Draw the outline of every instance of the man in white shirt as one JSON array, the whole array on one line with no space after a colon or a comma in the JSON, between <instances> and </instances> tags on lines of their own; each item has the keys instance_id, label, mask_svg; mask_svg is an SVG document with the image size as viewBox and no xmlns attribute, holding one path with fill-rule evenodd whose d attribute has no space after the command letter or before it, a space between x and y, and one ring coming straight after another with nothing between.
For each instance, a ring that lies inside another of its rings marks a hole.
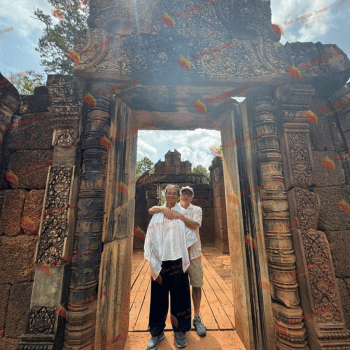
<instances>
[{"instance_id":1,"label":"man in white shirt","mask_svg":"<svg viewBox=\"0 0 350 350\"><path fill-rule=\"evenodd\" d=\"M152 336L147 345L147 350L153 350L157 349L159 343L164 337L165 322L168 311L168 307L169 291L171 298L171 318L176 344L179 348L185 347L187 343L183 333L191 329L191 305L190 290L187 272L190 262L190 247L198 240L195 232L187 227L184 222L187 219L179 212L183 209L176 203L179 198L179 187L176 185L168 185L165 192L166 202L164 206L166 215L159 211L156 213L152 212L153 216L146 234L144 257L150 261L152 278L151 283L151 297L149 323L150 332Z\"/></svg>"},{"instance_id":2,"label":"man in white shirt","mask_svg":"<svg viewBox=\"0 0 350 350\"><path fill-rule=\"evenodd\" d=\"M192 298L194 306L194 314L193 325L194 325L198 335L202 337L206 335L206 330L199 316L201 297L201 288L204 282L203 277L203 270L201 258L201 243L199 233L199 228L202 222L202 207L192 205L191 202L194 197L194 192L192 188L188 186L181 188L180 195L180 200L181 212L186 217L181 219L188 228L195 230L197 238L197 242L192 245L190 251L190 266L188 270L188 274L190 279L190 283L192 287ZM176 217L167 207L160 207L154 206L149 211L150 214L162 212L170 221Z\"/></svg>"}]
</instances>

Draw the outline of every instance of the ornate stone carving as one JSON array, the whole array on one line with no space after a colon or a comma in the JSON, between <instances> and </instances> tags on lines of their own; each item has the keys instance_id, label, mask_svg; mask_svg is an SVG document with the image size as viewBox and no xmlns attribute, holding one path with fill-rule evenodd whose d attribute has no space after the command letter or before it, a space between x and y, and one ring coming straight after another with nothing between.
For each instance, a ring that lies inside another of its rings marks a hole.
<instances>
[{"instance_id":1,"label":"ornate stone carving","mask_svg":"<svg viewBox=\"0 0 350 350\"><path fill-rule=\"evenodd\" d=\"M329 243L324 233L320 231L315 230L319 218L320 200L318 195L309 191L298 188L295 188L288 193L292 220L299 220L300 225L300 229L292 228L299 270L301 270L303 265L310 267L305 274L300 274L299 280L302 291L301 295L304 309L304 319L311 318L307 323L308 334L310 343L314 346L322 345L336 349L345 349L350 346L349 332L345 327L344 317L340 302L340 298L335 276Z\"/></svg>"},{"instance_id":2,"label":"ornate stone carving","mask_svg":"<svg viewBox=\"0 0 350 350\"><path fill-rule=\"evenodd\" d=\"M259 183L264 184L281 179L272 186L267 186L265 190L260 190L261 201L263 212L263 221L265 234L267 238L266 243L269 265L270 283L273 287L272 292L273 310L274 310L278 349L288 350L293 348L308 349L308 345L305 335L304 321L299 320L292 325L292 321L302 314L298 292L298 286L295 274L295 258L293 250L289 225L289 218L287 198L282 175L282 158L277 133L277 122L274 112L274 107L271 97L268 92L259 94L255 100L253 119L255 132L267 131L266 133L258 138L256 144L258 151L258 168L260 172Z\"/></svg>"},{"instance_id":3,"label":"ornate stone carving","mask_svg":"<svg viewBox=\"0 0 350 350\"><path fill-rule=\"evenodd\" d=\"M78 132L77 130L67 129L55 129L54 132L52 145L54 146L67 147L71 147L76 145L78 140Z\"/></svg>"},{"instance_id":4,"label":"ornate stone carving","mask_svg":"<svg viewBox=\"0 0 350 350\"><path fill-rule=\"evenodd\" d=\"M40 233L40 238L37 255L36 259L37 263L45 263L50 264L55 261L58 261L62 256L62 251L65 239L67 235L67 216L73 172L73 167L62 167L54 166L50 168L49 180L49 184L47 189L44 209L45 211L43 215Z\"/></svg>"},{"instance_id":5,"label":"ornate stone carving","mask_svg":"<svg viewBox=\"0 0 350 350\"><path fill-rule=\"evenodd\" d=\"M309 344L312 349L320 348L345 349L350 346L349 333L345 328L340 302L329 245L324 233L316 230L319 216L320 202L318 195L300 187L305 187L312 183L313 161L308 126L303 119L303 114L311 107L300 102L300 97L303 91L306 95L305 102L312 94L312 90L299 84L294 87L282 87L283 94L282 98L283 104L281 115L285 117L284 134L281 145L284 151L284 171L288 188L294 188L288 192L289 211L292 223L298 221L298 226L291 227L294 248L297 261L299 287L304 315L292 320L293 323L301 319L305 320Z\"/></svg>"},{"instance_id":6,"label":"ornate stone carving","mask_svg":"<svg viewBox=\"0 0 350 350\"><path fill-rule=\"evenodd\" d=\"M54 308L40 307L42 308L34 308L30 310L29 320L28 327L26 334L54 334L54 329L56 314Z\"/></svg>"},{"instance_id":7,"label":"ornate stone carving","mask_svg":"<svg viewBox=\"0 0 350 350\"><path fill-rule=\"evenodd\" d=\"M289 171L290 176L286 176L287 180L287 187L294 186L298 184L300 186L306 186L311 184L311 178L313 169L311 153L311 150L308 133L308 128L306 124L296 126L298 130L287 129L285 125L284 138L286 142L286 151L289 156L286 161ZM304 132L300 132L301 129Z\"/></svg>"},{"instance_id":8,"label":"ornate stone carving","mask_svg":"<svg viewBox=\"0 0 350 350\"><path fill-rule=\"evenodd\" d=\"M76 302L96 296L97 291L101 254L101 242L103 223L105 186L107 159L110 150L101 144L100 139L108 136L110 121L110 115L109 111L110 101L106 99L96 99L96 106L91 108L87 116L84 138L84 148L79 199L79 209L75 236L74 253L94 247L95 249L81 259L73 260L71 269L70 294L65 340L64 349L73 349L77 346L83 347L93 344L96 313L96 302L88 301L82 306Z\"/></svg>"}]
</instances>

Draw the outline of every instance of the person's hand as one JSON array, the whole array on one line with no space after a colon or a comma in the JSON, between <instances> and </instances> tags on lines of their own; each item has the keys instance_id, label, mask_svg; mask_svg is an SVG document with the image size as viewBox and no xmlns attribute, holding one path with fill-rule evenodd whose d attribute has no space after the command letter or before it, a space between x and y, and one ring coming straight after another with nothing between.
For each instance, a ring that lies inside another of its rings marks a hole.
<instances>
[{"instance_id":1,"label":"person's hand","mask_svg":"<svg viewBox=\"0 0 350 350\"><path fill-rule=\"evenodd\" d=\"M164 207L163 209L162 207L162 212L164 215L168 220L172 220L176 218L177 217L173 214L177 212L175 212L170 209L166 207Z\"/></svg>"},{"instance_id":2,"label":"person's hand","mask_svg":"<svg viewBox=\"0 0 350 350\"><path fill-rule=\"evenodd\" d=\"M175 218L175 219L179 219L183 221L185 218L186 217L182 214L178 212L174 211L173 210L173 214Z\"/></svg>"}]
</instances>

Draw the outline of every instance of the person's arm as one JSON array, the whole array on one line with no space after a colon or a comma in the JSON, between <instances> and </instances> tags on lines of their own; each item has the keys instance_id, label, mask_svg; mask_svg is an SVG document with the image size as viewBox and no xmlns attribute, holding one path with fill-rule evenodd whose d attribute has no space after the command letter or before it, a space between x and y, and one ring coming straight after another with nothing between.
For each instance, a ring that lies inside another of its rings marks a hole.
<instances>
[{"instance_id":1,"label":"person's arm","mask_svg":"<svg viewBox=\"0 0 350 350\"><path fill-rule=\"evenodd\" d=\"M185 217L185 216L181 219L180 217L180 220L182 220L188 228L192 229L193 230L194 230L201 225L196 221L188 218Z\"/></svg>"},{"instance_id":2,"label":"person's arm","mask_svg":"<svg viewBox=\"0 0 350 350\"><path fill-rule=\"evenodd\" d=\"M148 210L149 214L154 215L152 214L163 213L166 218L170 220L172 220L178 218L174 213L177 213L168 208L163 206L154 206Z\"/></svg>"}]
</instances>

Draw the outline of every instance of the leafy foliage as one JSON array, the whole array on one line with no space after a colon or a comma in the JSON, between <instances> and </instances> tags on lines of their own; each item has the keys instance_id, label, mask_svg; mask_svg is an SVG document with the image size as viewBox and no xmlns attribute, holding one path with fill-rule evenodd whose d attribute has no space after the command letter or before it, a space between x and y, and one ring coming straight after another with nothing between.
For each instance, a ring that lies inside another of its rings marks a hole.
<instances>
[{"instance_id":1,"label":"leafy foliage","mask_svg":"<svg viewBox=\"0 0 350 350\"><path fill-rule=\"evenodd\" d=\"M210 175L206 168L201 165L197 165L197 166L193 168L192 173L197 174L201 174L205 176L210 180Z\"/></svg>"},{"instance_id":2,"label":"leafy foliage","mask_svg":"<svg viewBox=\"0 0 350 350\"><path fill-rule=\"evenodd\" d=\"M136 178L139 178L144 172L148 170L150 174L153 174L154 172L154 163L146 156L140 160L136 165Z\"/></svg>"},{"instance_id":3,"label":"leafy foliage","mask_svg":"<svg viewBox=\"0 0 350 350\"><path fill-rule=\"evenodd\" d=\"M34 71L29 71L27 74L13 79L10 81L16 88L21 95L33 95L35 87L40 86L45 84L44 79L45 81L45 77L43 75L39 74Z\"/></svg>"},{"instance_id":4,"label":"leafy foliage","mask_svg":"<svg viewBox=\"0 0 350 350\"><path fill-rule=\"evenodd\" d=\"M75 5L74 1L68 0L47 0L52 5L52 9L58 8L63 14L63 19L56 24L52 23L54 18L52 15L45 15L41 9L35 9L34 14L35 18L43 22L46 26L43 37L39 39L38 47L34 49L39 52L42 59L41 62L45 69L45 73L66 74L72 74L73 70L74 64L68 57L67 54L73 47L73 42L76 35L81 31L88 28L87 23L88 12L89 4L83 3Z\"/></svg>"}]
</instances>

